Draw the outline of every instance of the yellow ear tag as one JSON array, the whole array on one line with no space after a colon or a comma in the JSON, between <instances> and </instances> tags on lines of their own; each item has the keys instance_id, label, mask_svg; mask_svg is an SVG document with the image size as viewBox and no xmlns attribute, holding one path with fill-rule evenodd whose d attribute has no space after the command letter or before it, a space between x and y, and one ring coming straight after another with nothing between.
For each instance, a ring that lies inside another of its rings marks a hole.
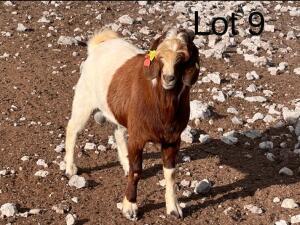
<instances>
[{"instance_id":1,"label":"yellow ear tag","mask_svg":"<svg viewBox=\"0 0 300 225\"><path fill-rule=\"evenodd\" d=\"M151 50L153 51L150 50L148 54L150 59L150 61L154 61L153 60L156 56L156 50Z\"/></svg>"}]
</instances>

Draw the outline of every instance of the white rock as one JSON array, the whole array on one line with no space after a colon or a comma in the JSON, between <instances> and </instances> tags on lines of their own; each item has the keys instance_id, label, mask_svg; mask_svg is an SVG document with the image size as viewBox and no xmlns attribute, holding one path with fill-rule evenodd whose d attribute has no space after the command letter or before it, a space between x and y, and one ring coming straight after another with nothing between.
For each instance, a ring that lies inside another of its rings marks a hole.
<instances>
[{"instance_id":1,"label":"white rock","mask_svg":"<svg viewBox=\"0 0 300 225\"><path fill-rule=\"evenodd\" d=\"M72 214L68 214L65 219L66 220L66 224L69 225L74 225L76 221L76 215Z\"/></svg>"},{"instance_id":2,"label":"white rock","mask_svg":"<svg viewBox=\"0 0 300 225\"><path fill-rule=\"evenodd\" d=\"M48 165L45 161L44 159L38 159L36 163L38 166L44 166L42 167L47 168L48 166Z\"/></svg>"},{"instance_id":3,"label":"white rock","mask_svg":"<svg viewBox=\"0 0 300 225\"><path fill-rule=\"evenodd\" d=\"M23 32L27 30L27 29L22 23L18 23L17 28L16 30L20 32Z\"/></svg>"},{"instance_id":4,"label":"white rock","mask_svg":"<svg viewBox=\"0 0 300 225\"><path fill-rule=\"evenodd\" d=\"M1 216L4 217L13 217L16 213L17 215L18 211L16 205L13 203L7 203L3 204L0 208Z\"/></svg>"},{"instance_id":5,"label":"white rock","mask_svg":"<svg viewBox=\"0 0 300 225\"><path fill-rule=\"evenodd\" d=\"M59 168L61 171L65 171L66 169L66 165L65 161L61 161L59 164Z\"/></svg>"},{"instance_id":6,"label":"white rock","mask_svg":"<svg viewBox=\"0 0 300 225\"><path fill-rule=\"evenodd\" d=\"M283 208L292 209L297 208L300 206L294 201L296 200L289 198L287 198L283 200L281 204L281 207Z\"/></svg>"},{"instance_id":7,"label":"white rock","mask_svg":"<svg viewBox=\"0 0 300 225\"><path fill-rule=\"evenodd\" d=\"M272 117L274 116L268 115L266 115L263 120L265 123L271 123L275 121L276 120Z\"/></svg>"},{"instance_id":8,"label":"white rock","mask_svg":"<svg viewBox=\"0 0 300 225\"><path fill-rule=\"evenodd\" d=\"M147 1L138 1L138 4L142 6L143 6L147 5Z\"/></svg>"},{"instance_id":9,"label":"white rock","mask_svg":"<svg viewBox=\"0 0 300 225\"><path fill-rule=\"evenodd\" d=\"M43 23L50 23L50 19L49 21L45 16L43 16L36 22Z\"/></svg>"},{"instance_id":10,"label":"white rock","mask_svg":"<svg viewBox=\"0 0 300 225\"><path fill-rule=\"evenodd\" d=\"M73 37L65 36L60 36L57 42L58 44L63 45L76 45L78 44L78 40Z\"/></svg>"},{"instance_id":11,"label":"white rock","mask_svg":"<svg viewBox=\"0 0 300 225\"><path fill-rule=\"evenodd\" d=\"M279 203L280 202L280 198L278 197L274 197L273 202L275 203Z\"/></svg>"},{"instance_id":12,"label":"white rock","mask_svg":"<svg viewBox=\"0 0 300 225\"><path fill-rule=\"evenodd\" d=\"M278 220L280 221L276 221L275 224L276 225L288 225L288 223L284 220Z\"/></svg>"},{"instance_id":13,"label":"white rock","mask_svg":"<svg viewBox=\"0 0 300 225\"><path fill-rule=\"evenodd\" d=\"M207 76L210 80L211 81L216 84L220 84L221 82L220 73L219 72L216 72L212 73L208 73Z\"/></svg>"},{"instance_id":14,"label":"white rock","mask_svg":"<svg viewBox=\"0 0 300 225\"><path fill-rule=\"evenodd\" d=\"M99 20L101 20L102 19L102 15L100 14L98 15L97 15L96 19Z\"/></svg>"},{"instance_id":15,"label":"white rock","mask_svg":"<svg viewBox=\"0 0 300 225\"><path fill-rule=\"evenodd\" d=\"M66 144L62 143L57 146L56 147L54 150L55 152L59 153L63 152L64 148L65 150L65 145Z\"/></svg>"},{"instance_id":16,"label":"white rock","mask_svg":"<svg viewBox=\"0 0 300 225\"><path fill-rule=\"evenodd\" d=\"M73 175L70 179L68 183L70 187L71 186L72 187L76 187L76 189L79 189L85 187L87 184L85 178L77 175Z\"/></svg>"},{"instance_id":17,"label":"white rock","mask_svg":"<svg viewBox=\"0 0 300 225\"><path fill-rule=\"evenodd\" d=\"M40 213L42 210L38 208L34 209L30 209L28 213L32 215L36 215L40 214Z\"/></svg>"},{"instance_id":18,"label":"white rock","mask_svg":"<svg viewBox=\"0 0 300 225\"><path fill-rule=\"evenodd\" d=\"M96 148L96 144L92 143L86 143L84 149L87 150L94 150Z\"/></svg>"},{"instance_id":19,"label":"white rock","mask_svg":"<svg viewBox=\"0 0 300 225\"><path fill-rule=\"evenodd\" d=\"M118 21L123 24L125 24L132 25L134 21L129 15L124 15L120 17L119 17Z\"/></svg>"},{"instance_id":20,"label":"white rock","mask_svg":"<svg viewBox=\"0 0 300 225\"><path fill-rule=\"evenodd\" d=\"M268 160L274 162L275 161L275 157L273 153L266 153L266 156Z\"/></svg>"},{"instance_id":21,"label":"white rock","mask_svg":"<svg viewBox=\"0 0 300 225\"><path fill-rule=\"evenodd\" d=\"M191 132L191 127L188 125L185 129L181 134L181 140L187 143L192 143L194 139L194 137L192 133Z\"/></svg>"},{"instance_id":22,"label":"white rock","mask_svg":"<svg viewBox=\"0 0 300 225\"><path fill-rule=\"evenodd\" d=\"M293 171L290 169L286 167L284 167L280 169L279 174L283 175L292 176L293 176Z\"/></svg>"},{"instance_id":23,"label":"white rock","mask_svg":"<svg viewBox=\"0 0 300 225\"><path fill-rule=\"evenodd\" d=\"M256 92L257 90L257 88L255 84L251 84L245 89L249 92Z\"/></svg>"},{"instance_id":24,"label":"white rock","mask_svg":"<svg viewBox=\"0 0 300 225\"><path fill-rule=\"evenodd\" d=\"M242 132L245 136L249 138L254 139L261 137L261 133L259 131L255 130L250 130Z\"/></svg>"},{"instance_id":25,"label":"white rock","mask_svg":"<svg viewBox=\"0 0 300 225\"><path fill-rule=\"evenodd\" d=\"M6 6L13 6L13 3L10 1L5 1L3 4Z\"/></svg>"},{"instance_id":26,"label":"white rock","mask_svg":"<svg viewBox=\"0 0 300 225\"><path fill-rule=\"evenodd\" d=\"M202 193L206 193L210 191L211 187L211 183L206 179L205 179L203 180L202 180L198 183L196 185L194 189L194 193L198 194Z\"/></svg>"},{"instance_id":27,"label":"white rock","mask_svg":"<svg viewBox=\"0 0 300 225\"><path fill-rule=\"evenodd\" d=\"M232 123L236 125L242 125L243 124L243 120L235 116L232 118L231 119Z\"/></svg>"},{"instance_id":28,"label":"white rock","mask_svg":"<svg viewBox=\"0 0 300 225\"><path fill-rule=\"evenodd\" d=\"M184 190L182 195L186 197L190 197L192 194L192 192L188 190Z\"/></svg>"},{"instance_id":29,"label":"white rock","mask_svg":"<svg viewBox=\"0 0 300 225\"><path fill-rule=\"evenodd\" d=\"M244 59L245 61L249 61L253 63L254 65L254 66L258 67L263 66L267 64L267 60L265 56L263 56L259 57L252 54L244 54Z\"/></svg>"},{"instance_id":30,"label":"white rock","mask_svg":"<svg viewBox=\"0 0 300 225\"><path fill-rule=\"evenodd\" d=\"M213 99L219 101L219 102L223 102L227 99L226 98L224 94L223 91L218 91L217 90L216 95L213 95Z\"/></svg>"},{"instance_id":31,"label":"white rock","mask_svg":"<svg viewBox=\"0 0 300 225\"><path fill-rule=\"evenodd\" d=\"M293 224L300 223L300 214L296 215L291 217L291 224Z\"/></svg>"},{"instance_id":32,"label":"white rock","mask_svg":"<svg viewBox=\"0 0 300 225\"><path fill-rule=\"evenodd\" d=\"M21 160L24 161L28 161L30 157L28 156L22 156Z\"/></svg>"},{"instance_id":33,"label":"white rock","mask_svg":"<svg viewBox=\"0 0 300 225\"><path fill-rule=\"evenodd\" d=\"M275 30L275 26L273 25L266 24L264 28L264 31L269 32L274 32Z\"/></svg>"},{"instance_id":34,"label":"white rock","mask_svg":"<svg viewBox=\"0 0 300 225\"><path fill-rule=\"evenodd\" d=\"M184 162L190 162L191 161L191 157L186 155L185 156L184 155L182 159L183 161Z\"/></svg>"},{"instance_id":35,"label":"white rock","mask_svg":"<svg viewBox=\"0 0 300 225\"><path fill-rule=\"evenodd\" d=\"M297 120L300 116L300 110L290 110L286 107L283 107L282 110L282 115L285 121L291 124L293 124L297 122Z\"/></svg>"},{"instance_id":36,"label":"white rock","mask_svg":"<svg viewBox=\"0 0 300 225\"><path fill-rule=\"evenodd\" d=\"M159 181L159 185L162 187L165 187L166 183L165 179L163 179Z\"/></svg>"},{"instance_id":37,"label":"white rock","mask_svg":"<svg viewBox=\"0 0 300 225\"><path fill-rule=\"evenodd\" d=\"M227 113L229 113L237 115L238 113L238 112L234 107L230 107L227 109Z\"/></svg>"},{"instance_id":38,"label":"white rock","mask_svg":"<svg viewBox=\"0 0 300 225\"><path fill-rule=\"evenodd\" d=\"M247 120L247 122L252 123L253 123L258 120L262 120L264 117L265 116L261 113L255 113L252 119Z\"/></svg>"},{"instance_id":39,"label":"white rock","mask_svg":"<svg viewBox=\"0 0 300 225\"><path fill-rule=\"evenodd\" d=\"M210 112L208 104L202 102L198 100L192 100L194 101L190 101L190 120L199 119L206 119L210 117L211 116L211 112Z\"/></svg>"},{"instance_id":40,"label":"white rock","mask_svg":"<svg viewBox=\"0 0 300 225\"><path fill-rule=\"evenodd\" d=\"M106 146L100 144L97 148L98 150L103 152L107 150L106 147Z\"/></svg>"},{"instance_id":41,"label":"white rock","mask_svg":"<svg viewBox=\"0 0 300 225\"><path fill-rule=\"evenodd\" d=\"M268 100L264 97L262 96L252 96L250 97L245 97L245 100L251 102L262 102L260 103L265 102Z\"/></svg>"},{"instance_id":42,"label":"white rock","mask_svg":"<svg viewBox=\"0 0 300 225\"><path fill-rule=\"evenodd\" d=\"M300 75L300 67L296 68L292 71L297 75Z\"/></svg>"},{"instance_id":43,"label":"white rock","mask_svg":"<svg viewBox=\"0 0 300 225\"><path fill-rule=\"evenodd\" d=\"M71 199L74 203L78 203L78 197L74 197Z\"/></svg>"},{"instance_id":44,"label":"white rock","mask_svg":"<svg viewBox=\"0 0 300 225\"><path fill-rule=\"evenodd\" d=\"M274 145L272 141L264 141L263 143L262 141L259 145L259 148L265 150L273 149Z\"/></svg>"},{"instance_id":45,"label":"white rock","mask_svg":"<svg viewBox=\"0 0 300 225\"><path fill-rule=\"evenodd\" d=\"M263 212L263 210L259 207L252 204L247 204L249 205L245 205L244 208L245 209L249 210L251 213L256 214L262 214Z\"/></svg>"},{"instance_id":46,"label":"white rock","mask_svg":"<svg viewBox=\"0 0 300 225\"><path fill-rule=\"evenodd\" d=\"M190 181L184 179L184 181L183 179L180 183L181 186L186 187L190 186Z\"/></svg>"},{"instance_id":47,"label":"white rock","mask_svg":"<svg viewBox=\"0 0 300 225\"><path fill-rule=\"evenodd\" d=\"M5 176L9 173L8 172L5 168L4 170L0 170L0 176Z\"/></svg>"},{"instance_id":48,"label":"white rock","mask_svg":"<svg viewBox=\"0 0 300 225\"><path fill-rule=\"evenodd\" d=\"M149 35L150 33L150 31L148 27L146 26L144 27L143 27L138 31L142 34Z\"/></svg>"},{"instance_id":49,"label":"white rock","mask_svg":"<svg viewBox=\"0 0 300 225\"><path fill-rule=\"evenodd\" d=\"M34 174L34 175L38 177L45 177L50 174L49 173L49 172L44 170L40 170L38 171Z\"/></svg>"},{"instance_id":50,"label":"white rock","mask_svg":"<svg viewBox=\"0 0 300 225\"><path fill-rule=\"evenodd\" d=\"M210 142L211 139L209 135L207 134L200 134L199 139L200 143L205 144L209 142Z\"/></svg>"},{"instance_id":51,"label":"white rock","mask_svg":"<svg viewBox=\"0 0 300 225\"><path fill-rule=\"evenodd\" d=\"M296 38L295 33L294 35L294 30L293 32L292 30L288 32L287 35L286 40L291 40Z\"/></svg>"},{"instance_id":52,"label":"white rock","mask_svg":"<svg viewBox=\"0 0 300 225\"><path fill-rule=\"evenodd\" d=\"M122 202L118 202L120 203L117 203L117 208L120 210L122 210L123 207Z\"/></svg>"},{"instance_id":53,"label":"white rock","mask_svg":"<svg viewBox=\"0 0 300 225\"><path fill-rule=\"evenodd\" d=\"M222 138L221 136L221 141L225 143L230 145L235 144L238 142L238 138L233 135L235 135L235 131L230 131L228 132L223 134Z\"/></svg>"},{"instance_id":54,"label":"white rock","mask_svg":"<svg viewBox=\"0 0 300 225\"><path fill-rule=\"evenodd\" d=\"M290 16L295 17L299 17L300 15L300 9L298 8L294 8L289 12Z\"/></svg>"}]
</instances>

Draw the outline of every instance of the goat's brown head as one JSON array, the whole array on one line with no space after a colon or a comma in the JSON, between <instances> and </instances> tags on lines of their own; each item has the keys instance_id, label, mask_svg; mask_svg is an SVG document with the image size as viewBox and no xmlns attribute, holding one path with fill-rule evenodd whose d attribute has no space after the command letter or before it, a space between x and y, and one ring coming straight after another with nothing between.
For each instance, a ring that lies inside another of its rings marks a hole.
<instances>
[{"instance_id":1,"label":"goat's brown head","mask_svg":"<svg viewBox=\"0 0 300 225\"><path fill-rule=\"evenodd\" d=\"M148 67L144 67L144 71L146 76L150 79L161 79L161 83L164 89L169 90L175 87L176 83L181 82L187 86L191 86L197 81L199 73L199 55L197 47L193 44L194 35L193 31L187 30L183 30L171 29L153 42L151 46L150 50L156 50L156 56Z\"/></svg>"}]
</instances>

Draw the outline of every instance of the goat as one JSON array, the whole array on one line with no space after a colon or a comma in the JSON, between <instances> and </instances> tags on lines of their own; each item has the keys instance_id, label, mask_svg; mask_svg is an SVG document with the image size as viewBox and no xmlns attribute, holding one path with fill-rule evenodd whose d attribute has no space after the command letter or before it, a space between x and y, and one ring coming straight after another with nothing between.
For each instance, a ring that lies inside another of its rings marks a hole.
<instances>
[{"instance_id":1,"label":"goat","mask_svg":"<svg viewBox=\"0 0 300 225\"><path fill-rule=\"evenodd\" d=\"M142 154L144 145L149 141L161 144L164 176L166 181L166 188L165 197L167 214L174 215L178 218L182 217L182 211L177 201L175 187L175 172L176 156L180 146L180 137L188 122L190 113L189 98L190 87L197 81L199 73L199 52L193 42L194 36L193 31L173 28L163 34L152 43L149 55L123 39L115 32L108 30L96 33L88 42L88 58L82 63L81 75L76 86L72 107L72 113L66 129L66 153L65 157L66 167L66 175L70 177L78 172L74 160L74 148L77 135L84 126L93 110L98 108L105 118L116 125L115 135L120 163L128 177L128 181L122 207L122 212L128 219L135 220L138 212L136 203L138 182L142 172ZM128 131L128 142L125 136Z\"/></svg>"}]
</instances>

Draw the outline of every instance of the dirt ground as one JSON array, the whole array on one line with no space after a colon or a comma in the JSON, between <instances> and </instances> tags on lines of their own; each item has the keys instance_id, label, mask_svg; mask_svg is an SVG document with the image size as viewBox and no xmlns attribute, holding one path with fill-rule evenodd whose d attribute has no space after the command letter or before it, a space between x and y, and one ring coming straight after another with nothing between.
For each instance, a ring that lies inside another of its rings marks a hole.
<instances>
[{"instance_id":1,"label":"dirt ground","mask_svg":"<svg viewBox=\"0 0 300 225\"><path fill-rule=\"evenodd\" d=\"M267 113L263 104L251 103L239 98L229 98L224 102L215 102L214 109L213 123L203 119L197 126L191 122L190 125L210 135L213 139L209 144L183 144L178 158L178 168L177 181L209 179L214 185L208 194L185 197L181 194L187 189L178 185L179 201L189 203L183 210L184 218L179 221L165 215L164 188L157 183L163 178L160 152L152 145L147 146L144 155L144 172L138 188L138 200L140 219L136 222L131 222L125 219L116 205L122 201L126 183L126 178L118 161L117 152L107 145L108 136L113 134L113 126L109 124L99 125L91 117L84 131L78 136L76 152L76 162L79 168L79 174L88 180L88 187L78 190L69 186L64 174L53 161L60 162L64 154L53 151L65 138L65 128L71 112L71 105L74 92L73 88L79 77L79 66L86 57L86 47L79 45L63 46L56 43L60 35L73 36L84 34L84 36L106 24L115 22L121 15L128 14L134 18L141 6L134 2L70 2L70 9L66 9L67 2L57 6L37 2L16 2L14 6L6 6L0 2L0 31L11 32L10 38L0 33L0 55L6 52L10 55L7 59L0 59L1 80L0 85L0 169L16 170L14 174L0 176L0 205L10 201L16 203L20 212L35 208L44 209L40 215L31 215L26 218L18 217L0 219L0 224L65 224L65 215L59 214L51 210L52 206L64 201L69 205L71 213L77 214L78 224L213 224L245 224L249 225L272 224L281 219L289 221L291 216L300 214L300 209L285 209L273 201L274 196L282 199L291 197L300 203L299 156L292 153L297 140L287 127L276 129L262 122L252 123L252 128L260 130L263 138L253 140L240 136L237 145L228 145L220 141L219 126L226 131L247 129L242 125L234 125L231 121L232 114L227 113L227 107L235 107L243 118L252 117L255 112ZM201 56L201 66L208 70L204 73L219 71L224 80L219 87L226 86L229 82L237 90L245 90L250 83L244 75L248 72L254 70L261 75L261 79L255 81L256 85L266 86L275 93L268 99L269 103L282 104L289 107L292 100L300 97L300 77L288 72L272 77L265 67L254 67L252 63L244 61L242 55L232 54L228 63L221 59L213 59ZM276 53L273 57L273 63L288 62L290 71L300 66L299 54L300 44L299 39L290 40L274 38L274 33L264 32L261 39L271 39L274 45L290 46L295 54ZM273 23L279 31L285 34L293 27L300 24L300 17L291 18L287 13L282 13ZM209 89L215 86L211 82L195 85L194 90L202 89L202 93L192 92L192 99L199 99L204 102L213 101ZM161 31L164 25L160 23L147 23L152 19L151 15L145 14L141 22L127 27L132 33L146 25L155 31ZM278 159L274 162L267 160L264 151L259 149L258 144L263 140L272 140L274 144L273 153ZM39 159L44 159L48 164L49 175L44 178L34 177L35 172L42 168L35 163ZM108 146L105 152L83 151L86 141ZM37 22L43 12L51 9L62 19L53 19L57 16L49 16L51 23L43 25ZM243 208L248 204L255 204L263 209L263 214L253 214ZM293 176L281 176L278 172L284 165L295 171ZM17 33L16 27L19 22L33 30ZM166 23L174 21L174 16L162 13L160 19ZM234 80L224 74L238 71L240 80ZM143 45L145 35L137 34L137 39L132 42ZM182 162L183 155L191 156L191 162ZM95 8L102 14L101 20L96 19ZM279 144L284 141L288 143L285 148L280 148ZM27 162L20 159L25 155L31 157ZM71 202L72 197L78 197L78 203ZM78 27L83 30L77 34L74 29ZM233 207L226 215L223 210ZM300 7L299 2L292 5ZM185 175L188 170L192 176ZM270 11L275 7L271 3ZM53 32L49 26L55 27ZM73 56L73 51L79 54ZM50 31L51 37L46 36Z\"/></svg>"}]
</instances>

